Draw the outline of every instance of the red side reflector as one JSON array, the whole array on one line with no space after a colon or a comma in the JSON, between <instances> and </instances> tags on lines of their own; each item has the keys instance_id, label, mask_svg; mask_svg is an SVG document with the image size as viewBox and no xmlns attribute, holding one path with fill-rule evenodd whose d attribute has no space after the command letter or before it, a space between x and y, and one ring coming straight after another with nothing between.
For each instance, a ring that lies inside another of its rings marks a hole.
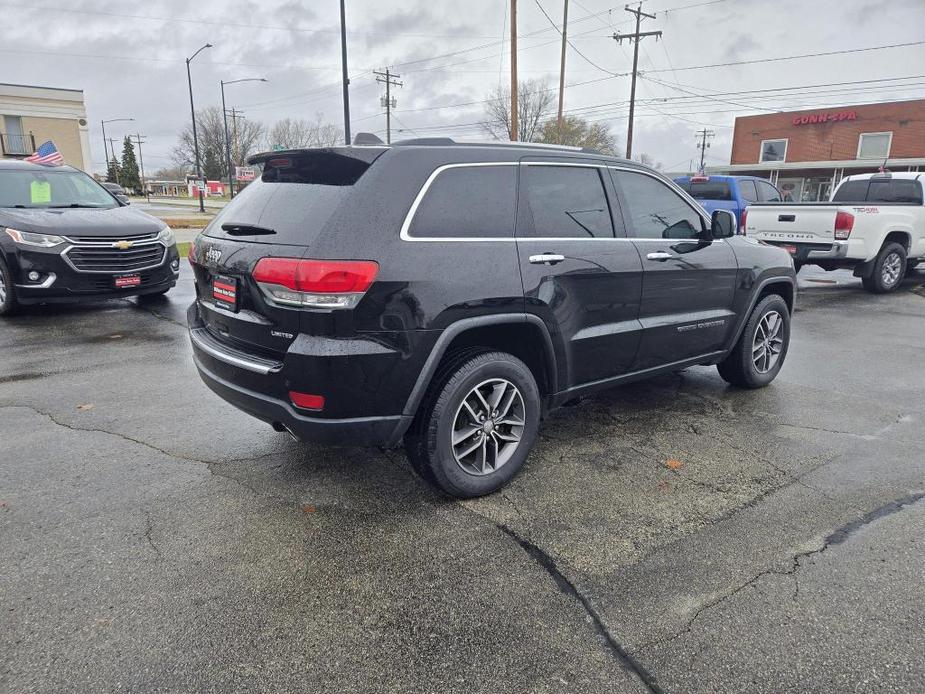
<instances>
[{"instance_id":1,"label":"red side reflector","mask_svg":"<svg viewBox=\"0 0 925 694\"><path fill-rule=\"evenodd\" d=\"M255 280L261 283L280 285L294 291L317 294L336 293L358 293L365 292L373 282L378 271L378 263L371 261L311 260L291 258L278 258L266 257L259 260L252 273Z\"/></svg>"},{"instance_id":2,"label":"red side reflector","mask_svg":"<svg viewBox=\"0 0 925 694\"><path fill-rule=\"evenodd\" d=\"M323 409L325 401L324 395L302 393L295 391L290 391L289 396L292 403L298 408L319 411Z\"/></svg>"}]
</instances>

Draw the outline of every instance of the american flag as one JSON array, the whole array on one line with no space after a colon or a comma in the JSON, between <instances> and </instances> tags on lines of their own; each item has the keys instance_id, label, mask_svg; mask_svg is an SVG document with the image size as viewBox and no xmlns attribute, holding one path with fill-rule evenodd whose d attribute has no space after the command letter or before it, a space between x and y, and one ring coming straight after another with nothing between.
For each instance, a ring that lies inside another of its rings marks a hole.
<instances>
[{"instance_id":1,"label":"american flag","mask_svg":"<svg viewBox=\"0 0 925 694\"><path fill-rule=\"evenodd\" d=\"M50 165L55 166L64 164L63 157L57 149L53 142L49 140L42 144L37 151L25 159L26 161L44 165Z\"/></svg>"}]
</instances>

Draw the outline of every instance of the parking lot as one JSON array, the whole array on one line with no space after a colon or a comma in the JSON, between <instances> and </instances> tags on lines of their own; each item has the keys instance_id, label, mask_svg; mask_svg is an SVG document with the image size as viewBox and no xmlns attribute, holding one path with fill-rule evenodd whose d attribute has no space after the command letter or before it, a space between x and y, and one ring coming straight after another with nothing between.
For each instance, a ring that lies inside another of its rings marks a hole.
<instances>
[{"instance_id":1,"label":"parking lot","mask_svg":"<svg viewBox=\"0 0 925 694\"><path fill-rule=\"evenodd\" d=\"M788 362L774 384L760 391L731 390L712 369L700 367L608 392L555 412L541 428L541 441L520 475L501 493L473 501L450 502L415 476L401 451L326 448L299 444L223 402L201 384L191 360L184 313L192 298L191 274L184 261L180 286L160 302L113 301L69 307L40 307L0 325L0 661L0 691L622 692L915 691L925 679L925 557L925 463L921 437L924 414L925 274L912 272L896 294L869 295L850 274L803 270Z\"/></svg>"}]
</instances>

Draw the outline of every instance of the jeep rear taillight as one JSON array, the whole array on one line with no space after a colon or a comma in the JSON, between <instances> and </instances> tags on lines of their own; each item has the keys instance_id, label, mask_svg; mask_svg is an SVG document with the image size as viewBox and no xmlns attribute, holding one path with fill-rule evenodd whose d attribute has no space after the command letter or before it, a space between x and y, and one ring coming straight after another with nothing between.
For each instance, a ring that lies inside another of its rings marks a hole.
<instances>
[{"instance_id":1,"label":"jeep rear taillight","mask_svg":"<svg viewBox=\"0 0 925 694\"><path fill-rule=\"evenodd\" d=\"M855 218L852 214L844 211L837 211L835 220L834 233L834 238L837 240L845 240L849 238L852 230Z\"/></svg>"},{"instance_id":2,"label":"jeep rear taillight","mask_svg":"<svg viewBox=\"0 0 925 694\"><path fill-rule=\"evenodd\" d=\"M251 274L267 299L276 304L324 310L351 309L355 307L373 282L378 272L378 263L371 261L316 260L310 259L264 257L259 260Z\"/></svg>"}]
</instances>

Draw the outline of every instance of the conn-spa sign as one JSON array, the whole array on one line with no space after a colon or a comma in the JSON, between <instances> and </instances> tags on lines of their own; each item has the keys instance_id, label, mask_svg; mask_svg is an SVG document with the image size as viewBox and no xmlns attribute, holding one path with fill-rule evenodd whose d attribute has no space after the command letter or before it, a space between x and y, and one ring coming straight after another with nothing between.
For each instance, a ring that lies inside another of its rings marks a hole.
<instances>
[{"instance_id":1,"label":"conn-spa sign","mask_svg":"<svg viewBox=\"0 0 925 694\"><path fill-rule=\"evenodd\" d=\"M857 118L857 113L853 110L829 113L807 114L793 117L792 121L792 125L797 126L809 124L819 124L832 122L849 121L855 121Z\"/></svg>"}]
</instances>

